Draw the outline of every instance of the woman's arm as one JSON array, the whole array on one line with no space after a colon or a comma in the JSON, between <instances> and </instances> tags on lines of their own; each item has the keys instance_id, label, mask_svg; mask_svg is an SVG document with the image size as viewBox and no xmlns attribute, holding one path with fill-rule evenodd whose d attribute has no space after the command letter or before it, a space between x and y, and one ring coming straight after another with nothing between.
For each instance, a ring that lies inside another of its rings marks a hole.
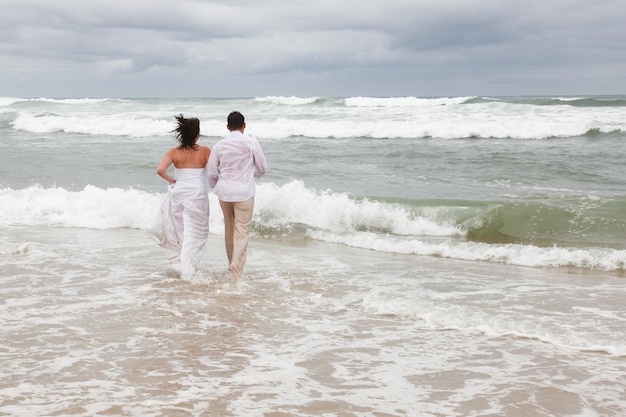
<instances>
[{"instance_id":1,"label":"woman's arm","mask_svg":"<svg viewBox=\"0 0 626 417\"><path fill-rule=\"evenodd\" d=\"M158 166L156 171L158 175L165 179L170 184L176 183L175 179L168 175L167 170L173 162L172 155L172 149L166 153L161 161Z\"/></svg>"},{"instance_id":2,"label":"woman's arm","mask_svg":"<svg viewBox=\"0 0 626 417\"><path fill-rule=\"evenodd\" d=\"M216 152L217 145L215 145L209 155L208 161L206 167L208 182L211 187L214 188L219 178L219 159Z\"/></svg>"}]
</instances>

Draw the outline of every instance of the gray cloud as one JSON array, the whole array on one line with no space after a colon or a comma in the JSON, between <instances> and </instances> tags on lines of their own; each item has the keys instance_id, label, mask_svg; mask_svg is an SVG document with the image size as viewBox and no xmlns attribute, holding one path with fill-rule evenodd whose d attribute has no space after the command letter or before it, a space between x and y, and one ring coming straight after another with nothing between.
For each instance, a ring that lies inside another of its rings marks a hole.
<instances>
[{"instance_id":1,"label":"gray cloud","mask_svg":"<svg viewBox=\"0 0 626 417\"><path fill-rule=\"evenodd\" d=\"M419 0L375 0L367 2L318 0L216 1L188 0L137 0L113 3L101 0L3 0L0 18L0 95L31 96L176 96L335 95L418 95L599 94L625 93L626 38L622 26L626 13L619 2L609 0L515 1L457 0L446 2Z\"/></svg>"}]
</instances>

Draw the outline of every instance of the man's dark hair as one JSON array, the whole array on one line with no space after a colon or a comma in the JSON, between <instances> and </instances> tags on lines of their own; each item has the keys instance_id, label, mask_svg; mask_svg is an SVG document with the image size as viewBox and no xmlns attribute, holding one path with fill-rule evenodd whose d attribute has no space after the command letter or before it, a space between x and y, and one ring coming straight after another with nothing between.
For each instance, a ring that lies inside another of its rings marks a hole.
<instances>
[{"instance_id":1,"label":"man's dark hair","mask_svg":"<svg viewBox=\"0 0 626 417\"><path fill-rule=\"evenodd\" d=\"M241 113L237 111L233 111L228 115L227 122L228 125L230 130L236 130L241 129L244 125L245 121L244 117Z\"/></svg>"}]
</instances>

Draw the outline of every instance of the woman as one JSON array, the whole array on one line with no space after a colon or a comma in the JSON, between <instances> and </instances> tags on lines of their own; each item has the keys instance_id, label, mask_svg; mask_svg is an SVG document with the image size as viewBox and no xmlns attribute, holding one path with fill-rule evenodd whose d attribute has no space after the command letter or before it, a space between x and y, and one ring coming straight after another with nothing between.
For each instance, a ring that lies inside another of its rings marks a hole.
<instances>
[{"instance_id":1,"label":"woman","mask_svg":"<svg viewBox=\"0 0 626 417\"><path fill-rule=\"evenodd\" d=\"M181 115L176 117L179 126L174 130L180 145L167 151L157 168L156 173L169 182L168 191L157 214L155 221L148 231L156 238L160 245L168 250L171 254L170 261L172 268L183 275L189 275L194 273L203 255L209 230L209 203L205 169L210 153L209 147L197 145L200 134L200 124L198 118L185 118ZM175 168L175 179L169 176L167 170L173 164Z\"/></svg>"}]
</instances>

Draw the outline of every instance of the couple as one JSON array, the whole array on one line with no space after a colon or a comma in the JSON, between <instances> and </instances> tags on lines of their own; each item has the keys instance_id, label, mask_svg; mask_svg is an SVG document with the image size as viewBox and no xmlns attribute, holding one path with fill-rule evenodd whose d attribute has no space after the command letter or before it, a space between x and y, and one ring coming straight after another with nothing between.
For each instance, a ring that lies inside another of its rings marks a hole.
<instances>
[{"instance_id":1,"label":"couple","mask_svg":"<svg viewBox=\"0 0 626 417\"><path fill-rule=\"evenodd\" d=\"M181 115L177 117L178 126L174 131L180 144L166 153L157 168L157 174L169 182L168 192L162 203L155 222L148 231L172 254L170 261L173 268L183 275L193 274L203 255L209 231L209 206L207 180L219 200L224 218L226 250L230 271L235 281L242 278L246 257L249 229L252 219L255 191L255 178L263 176L268 168L258 139L243 134L246 126L244 117L239 111L228 114L227 125L230 134L216 143L211 151L208 147L197 145L200 134L200 124L198 118L185 118ZM168 176L167 169L172 163L175 167L175 178Z\"/></svg>"}]
</instances>

